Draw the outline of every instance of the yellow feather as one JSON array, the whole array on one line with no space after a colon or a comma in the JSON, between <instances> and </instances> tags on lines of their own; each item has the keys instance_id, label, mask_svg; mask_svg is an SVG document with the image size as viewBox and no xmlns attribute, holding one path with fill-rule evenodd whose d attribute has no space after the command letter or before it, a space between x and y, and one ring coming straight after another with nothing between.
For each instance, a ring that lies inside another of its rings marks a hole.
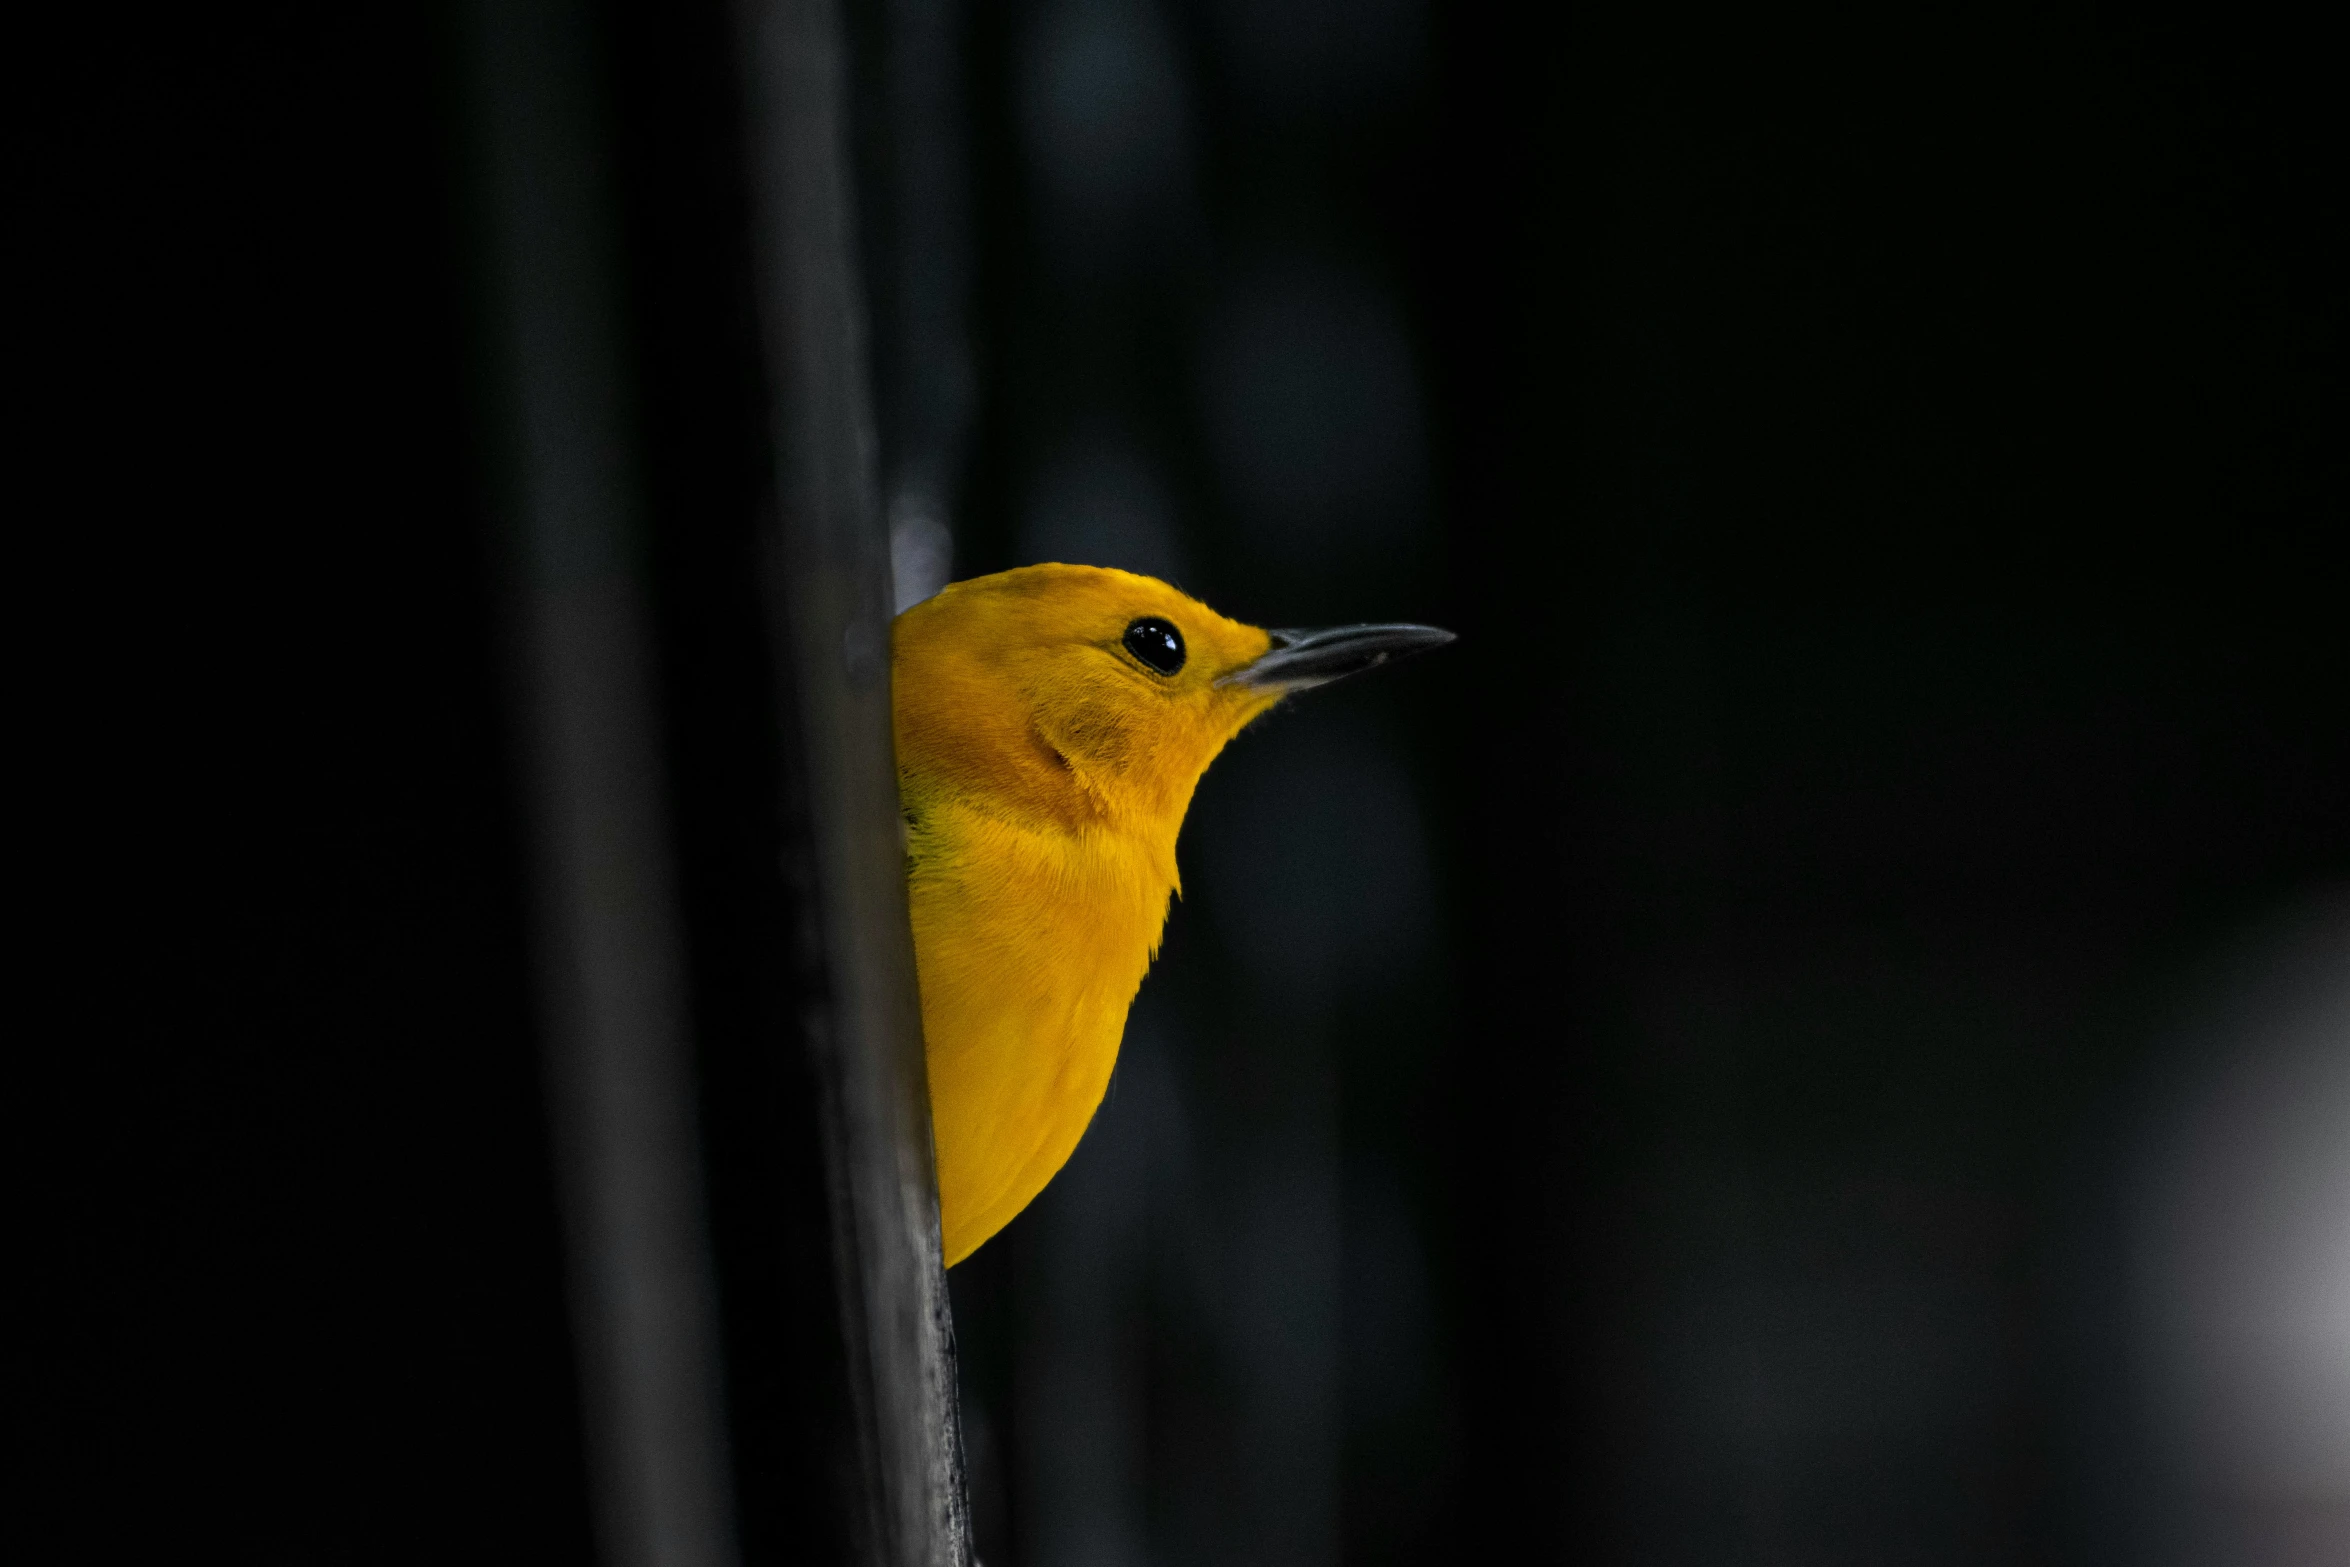
<instances>
[{"instance_id":1,"label":"yellow feather","mask_svg":"<svg viewBox=\"0 0 2350 1567\"><path fill-rule=\"evenodd\" d=\"M1046 564L956 584L897 618L893 643L893 697L901 797L907 824L910 903L927 1047L946 1263L958 1263L1021 1211L1070 1157L1101 1101L1113 1071L1129 1007L1159 944L1170 899L1179 889L1175 843L1199 776L1234 734L1280 699L1279 691L1218 681L1265 655L1273 640L1154 579L1098 568ZM1173 675L1152 670L1122 644L1127 627L1144 616L1178 627L1187 657Z\"/></svg>"}]
</instances>

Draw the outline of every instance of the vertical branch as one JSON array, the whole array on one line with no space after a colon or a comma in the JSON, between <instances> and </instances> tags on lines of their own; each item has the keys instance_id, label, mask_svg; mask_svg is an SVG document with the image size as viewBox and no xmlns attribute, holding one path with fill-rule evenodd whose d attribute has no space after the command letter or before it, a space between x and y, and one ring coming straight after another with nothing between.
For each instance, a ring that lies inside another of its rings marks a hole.
<instances>
[{"instance_id":1,"label":"vertical branch","mask_svg":"<svg viewBox=\"0 0 2350 1567\"><path fill-rule=\"evenodd\" d=\"M566 1227L572 1304L601 1552L612 1567L726 1567L736 1559L721 1426L716 1311L694 1103L685 942L662 773L653 632L641 566L641 496L625 386L624 309L593 62L580 9L561 0L484 0L468 12L487 314L511 528L515 657L526 795L534 838L536 962L548 1107Z\"/></svg>"},{"instance_id":2,"label":"vertical branch","mask_svg":"<svg viewBox=\"0 0 2350 1567\"><path fill-rule=\"evenodd\" d=\"M758 302L772 380L780 526L772 568L789 634L784 654L800 697L831 1007L810 1019L810 1041L831 1094L826 1126L843 1315L850 1325L853 1389L871 1477L865 1559L913 1567L961 1567L968 1554L919 1008L911 959L889 709L890 550L876 499L875 454L851 193L843 31L831 0L751 0L742 12Z\"/></svg>"},{"instance_id":3,"label":"vertical branch","mask_svg":"<svg viewBox=\"0 0 2350 1567\"><path fill-rule=\"evenodd\" d=\"M601 13L561 0L477 0L466 12L490 355L508 489L518 682L533 820L547 1081L567 1208L575 1319L604 1559L614 1567L710 1567L837 1559L871 1567L964 1567L968 1560L953 1365L890 728L890 549L880 517L846 129L844 33L822 0L757 0L742 12L625 4Z\"/></svg>"}]
</instances>

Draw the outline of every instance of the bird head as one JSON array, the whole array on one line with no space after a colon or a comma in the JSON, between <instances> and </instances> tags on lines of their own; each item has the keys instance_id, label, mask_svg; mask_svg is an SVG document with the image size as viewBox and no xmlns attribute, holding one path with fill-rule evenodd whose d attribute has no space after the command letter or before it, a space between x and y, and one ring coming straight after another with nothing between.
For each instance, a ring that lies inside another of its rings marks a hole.
<instances>
[{"instance_id":1,"label":"bird head","mask_svg":"<svg viewBox=\"0 0 2350 1567\"><path fill-rule=\"evenodd\" d=\"M1203 771L1236 733L1288 695L1451 640L1451 634L1423 626L1357 626L1319 632L1270 631L1235 622L1160 580L1107 568L1049 563L957 583L899 615L892 635L898 763L912 794L941 790L985 798L998 808L1076 828L1103 826L1172 839Z\"/></svg>"}]
</instances>

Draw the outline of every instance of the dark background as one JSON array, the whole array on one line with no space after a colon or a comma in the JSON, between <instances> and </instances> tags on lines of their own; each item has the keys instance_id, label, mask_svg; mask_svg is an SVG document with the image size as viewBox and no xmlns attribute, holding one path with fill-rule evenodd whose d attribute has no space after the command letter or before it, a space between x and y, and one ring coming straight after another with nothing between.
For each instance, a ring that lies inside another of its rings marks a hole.
<instances>
[{"instance_id":1,"label":"dark background","mask_svg":"<svg viewBox=\"0 0 2350 1567\"><path fill-rule=\"evenodd\" d=\"M1973 8L1868 16L1833 8L1139 7L1100 3L1023 9L978 30L980 439L957 569L974 572L1069 551L1071 488L1092 508L1085 557L1169 571L1231 611L1277 624L1408 617L1455 626L1461 646L1244 736L1203 785L1167 956L1139 1005L1123 1079L1066 1181L955 1277L974 1374L982 1548L1028 1560L2149 1561L2175 1533L2130 1420L2123 1279L2105 1148L2212 951L2343 872L2346 640L2329 535L2343 514L2341 121L2318 40L2261 21ZM1070 106L1058 145L1033 62L1126 30L1125 104L1167 99L1151 132Z\"/></svg>"},{"instance_id":2,"label":"dark background","mask_svg":"<svg viewBox=\"0 0 2350 1567\"><path fill-rule=\"evenodd\" d=\"M959 576L1076 552L1165 571L1230 613L1276 625L1409 617L1458 629L1456 649L1282 714L1211 773L1185 844L1186 888L1101 1126L1043 1202L954 1275L985 1561L2144 1562L2170 1518L2130 1404L2114 1146L2216 958L2350 872L2350 643L2331 543L2343 520L2343 105L2328 41L2271 16L1967 7L1936 11L1069 2L854 11L885 485L897 522L941 529ZM23 1190L56 1239L27 1282L47 1312L24 1366L45 1387L32 1478L93 1561L145 1527L261 1560L583 1557L587 1509L524 959L525 901L500 659L458 25L442 14L231 12L26 43L13 182L42 265L19 305L18 433L30 453L24 671L44 802L26 835L66 871L30 919L92 962L48 963L31 1053L60 1077L67 1134ZM693 202L625 160L699 101L627 6L610 9L616 158L636 277L690 293ZM698 437L650 407L655 531L692 527ZM675 366L675 302L639 295L636 352ZM892 47L947 39L927 76Z\"/></svg>"}]
</instances>

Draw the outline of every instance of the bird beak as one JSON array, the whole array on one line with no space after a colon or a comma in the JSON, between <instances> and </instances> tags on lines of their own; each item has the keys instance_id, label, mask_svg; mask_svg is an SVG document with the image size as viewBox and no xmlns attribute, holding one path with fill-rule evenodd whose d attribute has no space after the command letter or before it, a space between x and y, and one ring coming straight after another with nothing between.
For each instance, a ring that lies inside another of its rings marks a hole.
<instances>
[{"instance_id":1,"label":"bird beak","mask_svg":"<svg viewBox=\"0 0 2350 1567\"><path fill-rule=\"evenodd\" d=\"M1220 678L1218 685L1236 685L1289 692L1326 684L1400 658L1454 642L1455 634L1438 628L1411 624L1369 624L1317 630L1278 630L1271 632L1273 648L1249 664Z\"/></svg>"}]
</instances>

